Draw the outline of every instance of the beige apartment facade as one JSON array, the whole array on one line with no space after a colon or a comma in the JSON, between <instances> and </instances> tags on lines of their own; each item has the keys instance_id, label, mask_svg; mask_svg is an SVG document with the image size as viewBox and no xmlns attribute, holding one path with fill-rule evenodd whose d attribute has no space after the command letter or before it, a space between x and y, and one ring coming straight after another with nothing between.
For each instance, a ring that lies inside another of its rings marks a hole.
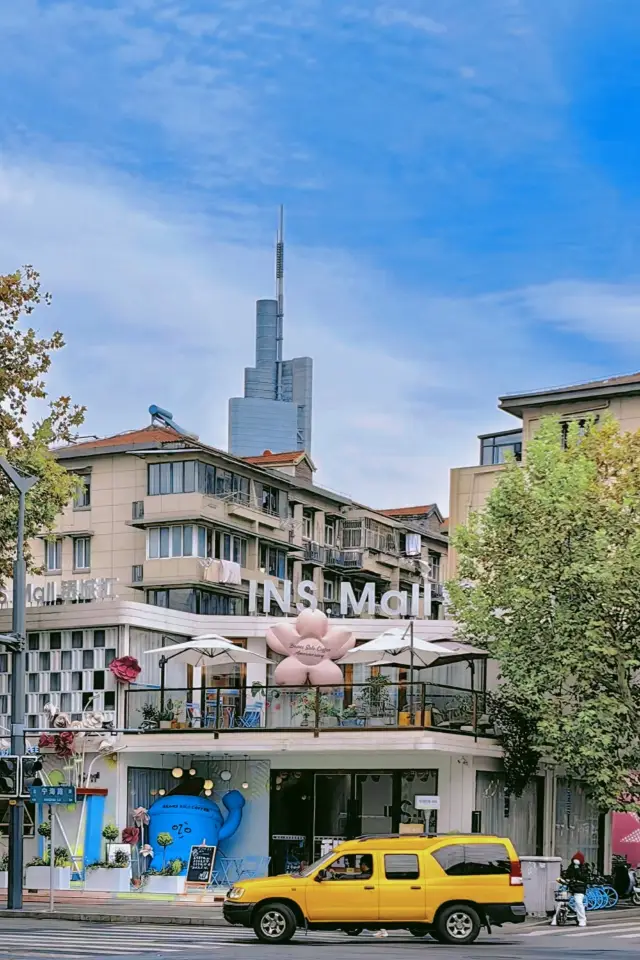
<instances>
[{"instance_id":1,"label":"beige apartment facade","mask_svg":"<svg viewBox=\"0 0 640 960\"><path fill-rule=\"evenodd\" d=\"M499 397L499 409L513 416L520 423L512 429L479 436L479 463L472 466L453 468L450 475L450 505L449 530L466 523L471 513L481 509L504 466L506 452L512 454L519 460L526 456L526 447L544 417L556 416L567 423L592 416L598 417L607 414L618 420L624 430L632 431L640 429L640 373L545 390ZM448 577L454 577L456 572L456 557L454 548L449 548Z\"/></svg>"}]
</instances>

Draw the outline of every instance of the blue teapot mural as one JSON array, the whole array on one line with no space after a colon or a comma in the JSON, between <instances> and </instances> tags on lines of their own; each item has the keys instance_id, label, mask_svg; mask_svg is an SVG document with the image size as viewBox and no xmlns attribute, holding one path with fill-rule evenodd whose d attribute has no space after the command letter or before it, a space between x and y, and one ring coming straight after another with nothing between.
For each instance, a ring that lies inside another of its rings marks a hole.
<instances>
[{"instance_id":1,"label":"blue teapot mural","mask_svg":"<svg viewBox=\"0 0 640 960\"><path fill-rule=\"evenodd\" d=\"M165 861L164 852L157 842L158 834L167 833L173 837L173 842L166 850L166 863L179 858L185 862L184 874L192 846L203 844L217 846L236 832L241 823L245 799L239 791L233 790L222 796L222 803L229 812L225 821L218 805L209 798L200 796L204 781L200 778L193 777L153 803L149 810L148 841L154 851L154 856L149 866L153 869L161 870Z\"/></svg>"}]
</instances>

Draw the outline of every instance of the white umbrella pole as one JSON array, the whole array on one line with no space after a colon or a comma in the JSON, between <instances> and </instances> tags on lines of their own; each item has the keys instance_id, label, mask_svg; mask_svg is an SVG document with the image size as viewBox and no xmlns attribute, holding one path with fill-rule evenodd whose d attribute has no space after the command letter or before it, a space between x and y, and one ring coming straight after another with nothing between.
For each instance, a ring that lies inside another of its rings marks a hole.
<instances>
[{"instance_id":1,"label":"white umbrella pole","mask_svg":"<svg viewBox=\"0 0 640 960\"><path fill-rule=\"evenodd\" d=\"M410 708L411 724L413 725L415 719L414 714L413 688L414 668L414 623L411 619L410 626Z\"/></svg>"}]
</instances>

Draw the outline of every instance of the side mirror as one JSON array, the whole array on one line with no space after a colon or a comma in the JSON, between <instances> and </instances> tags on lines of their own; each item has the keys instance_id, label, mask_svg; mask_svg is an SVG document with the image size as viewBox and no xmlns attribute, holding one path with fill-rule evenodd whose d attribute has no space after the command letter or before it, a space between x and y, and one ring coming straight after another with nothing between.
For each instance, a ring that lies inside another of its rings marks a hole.
<instances>
[{"instance_id":1,"label":"side mirror","mask_svg":"<svg viewBox=\"0 0 640 960\"><path fill-rule=\"evenodd\" d=\"M329 871L323 869L318 872L314 878L315 882L321 882L329 879L330 877Z\"/></svg>"}]
</instances>

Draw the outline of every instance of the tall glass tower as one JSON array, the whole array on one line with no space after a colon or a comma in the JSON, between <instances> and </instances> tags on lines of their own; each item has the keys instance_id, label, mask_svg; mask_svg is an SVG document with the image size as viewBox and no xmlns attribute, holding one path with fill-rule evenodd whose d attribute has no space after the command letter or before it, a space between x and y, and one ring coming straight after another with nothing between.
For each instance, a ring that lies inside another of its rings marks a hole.
<instances>
[{"instance_id":1,"label":"tall glass tower","mask_svg":"<svg viewBox=\"0 0 640 960\"><path fill-rule=\"evenodd\" d=\"M229 452L238 456L258 456L266 450L276 453L304 450L310 453L312 406L312 358L306 357L286 361L282 360L284 303L284 251L283 210L281 206L276 249L276 299L258 300L256 306L256 361L254 367L245 368L244 385L244 396L229 400Z\"/></svg>"}]
</instances>

